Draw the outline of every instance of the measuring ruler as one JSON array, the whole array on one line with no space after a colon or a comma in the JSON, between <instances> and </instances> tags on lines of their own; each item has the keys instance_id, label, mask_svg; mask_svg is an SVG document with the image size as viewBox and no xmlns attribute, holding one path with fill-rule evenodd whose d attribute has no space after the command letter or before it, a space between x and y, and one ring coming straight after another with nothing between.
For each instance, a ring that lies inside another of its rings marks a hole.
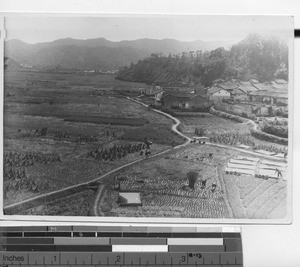
<instances>
[{"instance_id":1,"label":"measuring ruler","mask_svg":"<svg viewBox=\"0 0 300 267\"><path fill-rule=\"evenodd\" d=\"M0 227L0 267L27 267L31 266L40 267L91 267L123 267L127 266L146 267L171 266L208 267L243 267L242 243L240 229L236 227L232 228L188 227L158 227L112 226L29 226L27 227Z\"/></svg>"}]
</instances>

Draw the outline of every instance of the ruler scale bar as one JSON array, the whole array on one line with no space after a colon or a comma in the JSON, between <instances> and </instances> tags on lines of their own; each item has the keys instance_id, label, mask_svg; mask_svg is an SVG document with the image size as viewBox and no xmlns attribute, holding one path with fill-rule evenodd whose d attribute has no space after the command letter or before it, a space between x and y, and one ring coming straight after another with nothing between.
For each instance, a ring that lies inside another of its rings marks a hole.
<instances>
[{"instance_id":1,"label":"ruler scale bar","mask_svg":"<svg viewBox=\"0 0 300 267\"><path fill-rule=\"evenodd\" d=\"M144 267L175 266L220 267L243 267L242 239L239 230L233 227L220 228L212 227L187 227L185 232L185 227L179 227L111 226L59 226L33 227L0 227L0 267L27 267L32 266L37 267L41 266L46 267L86 267L91 266L96 267L115 266L122 267L129 266Z\"/></svg>"}]
</instances>

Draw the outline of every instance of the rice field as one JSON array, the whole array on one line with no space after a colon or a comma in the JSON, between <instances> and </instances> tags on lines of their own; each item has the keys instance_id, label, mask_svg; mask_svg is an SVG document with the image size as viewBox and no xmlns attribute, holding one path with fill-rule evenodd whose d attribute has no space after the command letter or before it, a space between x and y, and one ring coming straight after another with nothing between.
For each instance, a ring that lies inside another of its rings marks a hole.
<instances>
[{"instance_id":1,"label":"rice field","mask_svg":"<svg viewBox=\"0 0 300 267\"><path fill-rule=\"evenodd\" d=\"M166 142L168 138L175 138L178 145L183 141L171 131L172 120L127 99L121 92L137 94L143 85L136 83L120 82L111 75L102 75L84 76L73 74L5 71L4 98L4 151L15 151L19 153L57 154L62 161L48 164L34 164L30 166L25 166L21 171L23 175L16 177L10 176L5 182L4 205L15 203L41 194L76 184L90 181L115 168L135 160L145 157L137 153L126 154L125 156L109 162L101 162L87 157L89 152L119 144L129 144L137 141L144 142L146 138L153 142L150 150L153 155L170 147L170 143ZM131 131L140 129L145 132L142 141L134 138L121 138L126 134L131 137ZM144 129L144 125L151 128L153 124L159 124L154 135L150 136ZM150 140L156 136L162 137L158 140Z\"/></svg>"},{"instance_id":2,"label":"rice field","mask_svg":"<svg viewBox=\"0 0 300 267\"><path fill-rule=\"evenodd\" d=\"M121 190L141 192L142 207L119 207L117 201L118 192L111 188L112 196L109 201L114 203L111 208L104 214L108 216L129 217L163 217L198 218L226 218L255 219L280 218L286 215L286 206L282 204L286 202L287 192L287 181L271 179L265 180L254 175L234 175L225 173L225 166L231 159L236 158L236 164L248 155L228 149L215 148L205 145L196 144L167 154L162 158L142 163L132 167L112 178L119 182ZM199 171L199 176L194 190L188 187L187 173L191 170ZM202 180L206 180L206 187L201 187ZM217 190L212 190L214 183Z\"/></svg>"}]
</instances>

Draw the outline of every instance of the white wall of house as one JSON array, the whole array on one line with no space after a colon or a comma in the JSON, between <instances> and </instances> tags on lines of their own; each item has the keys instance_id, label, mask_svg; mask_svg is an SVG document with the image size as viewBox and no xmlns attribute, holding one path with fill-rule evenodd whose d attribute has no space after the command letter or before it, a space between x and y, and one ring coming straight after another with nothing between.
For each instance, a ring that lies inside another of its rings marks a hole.
<instances>
[{"instance_id":1,"label":"white wall of house","mask_svg":"<svg viewBox=\"0 0 300 267\"><path fill-rule=\"evenodd\" d=\"M245 94L238 94L234 95L233 99L234 97L234 101L235 100L245 101L249 99L247 95Z\"/></svg>"},{"instance_id":2,"label":"white wall of house","mask_svg":"<svg viewBox=\"0 0 300 267\"><path fill-rule=\"evenodd\" d=\"M210 100L216 100L229 99L230 97L230 93L225 90L222 89L214 93L211 93L209 97Z\"/></svg>"},{"instance_id":3,"label":"white wall of house","mask_svg":"<svg viewBox=\"0 0 300 267\"><path fill-rule=\"evenodd\" d=\"M155 94L155 99L156 101L160 101L162 98L164 92L163 91Z\"/></svg>"}]
</instances>

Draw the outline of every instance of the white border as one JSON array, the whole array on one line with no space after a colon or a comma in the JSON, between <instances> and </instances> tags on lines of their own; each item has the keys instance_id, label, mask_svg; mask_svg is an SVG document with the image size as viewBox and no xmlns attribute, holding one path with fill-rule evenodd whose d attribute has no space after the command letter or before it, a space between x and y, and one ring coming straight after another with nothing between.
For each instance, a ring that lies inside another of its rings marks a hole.
<instances>
[{"instance_id":1,"label":"white border","mask_svg":"<svg viewBox=\"0 0 300 267\"><path fill-rule=\"evenodd\" d=\"M121 223L154 224L187 224L191 225L200 223L203 224L282 224L292 224L292 207L293 201L292 191L293 141L293 111L294 105L293 101L294 69L294 39L292 33L289 44L289 142L288 165L288 172L287 189L288 193L287 200L287 217L280 219L208 219L176 218L162 218L150 217L144 218L137 217L133 218L129 217L99 217L63 216L49 216L3 215L3 199L0 197L0 220L26 222L44 221L51 222L63 222L75 224L73 222L96 223L112 223L117 224ZM133 13L129 14L119 13L88 13L90 14L75 13L2 13L1 16L2 25L4 26L3 17L10 17L14 16L25 17L31 17L35 16L50 17L146 17L188 15L181 13L165 13L149 14ZM0 55L2 62L0 70L2 75L0 81L2 89L3 87L3 56ZM4 44L1 33L1 39L0 50L3 55ZM3 101L1 101L1 118L3 123ZM1 146L0 152L1 154L0 159L3 163L3 146ZM3 125L1 125L2 129L0 136L3 145ZM0 190L3 190L3 179L0 179ZM3 172L3 164L0 164L1 175ZM203 16L200 14L187 14L192 16ZM205 14L204 16L214 17L214 14L210 15ZM246 16L258 16L254 14L251 15L247 14ZM1 98L3 98L3 89ZM236 17L240 15L232 15Z\"/></svg>"}]
</instances>

